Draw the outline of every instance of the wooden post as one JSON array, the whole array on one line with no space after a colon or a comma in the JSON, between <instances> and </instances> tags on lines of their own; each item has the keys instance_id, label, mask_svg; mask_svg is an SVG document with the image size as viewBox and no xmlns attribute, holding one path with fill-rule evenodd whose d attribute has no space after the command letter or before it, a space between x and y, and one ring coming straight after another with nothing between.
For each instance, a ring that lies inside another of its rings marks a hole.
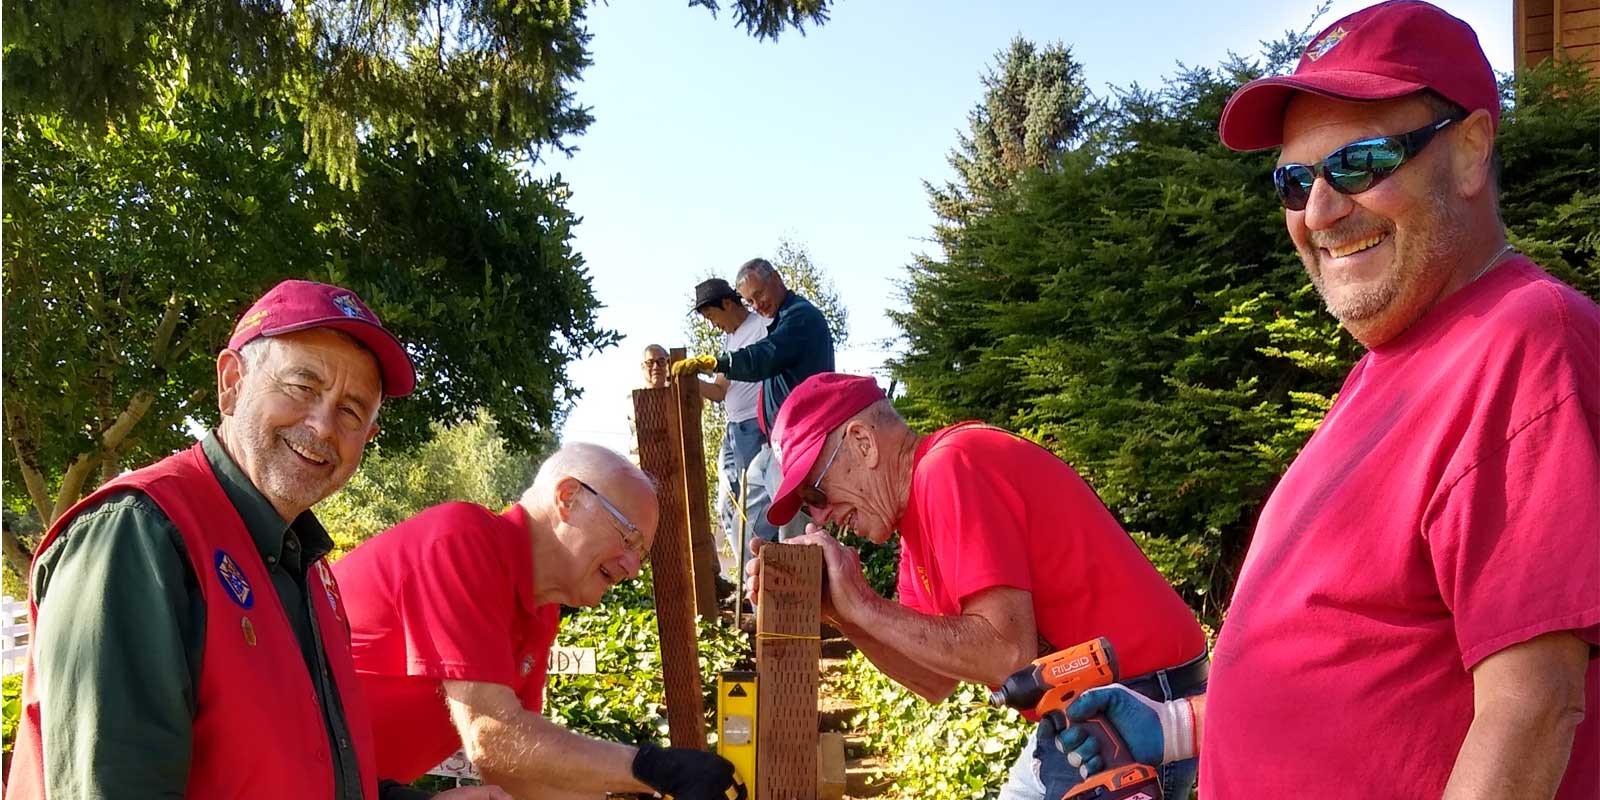
<instances>
[{"instance_id":1,"label":"wooden post","mask_svg":"<svg viewBox=\"0 0 1600 800\"><path fill-rule=\"evenodd\" d=\"M702 681L699 667L691 553L685 501L684 476L677 397L673 388L634 390L633 396L640 468L657 481L660 516L656 535L650 551L670 742L673 746L706 749Z\"/></svg>"},{"instance_id":2,"label":"wooden post","mask_svg":"<svg viewBox=\"0 0 1600 800\"><path fill-rule=\"evenodd\" d=\"M818 663L820 656L822 553L816 546L768 544L759 551L761 583L757 613L758 737L756 778L759 785L755 795L763 800L816 800L818 791Z\"/></svg>"},{"instance_id":3,"label":"wooden post","mask_svg":"<svg viewBox=\"0 0 1600 800\"><path fill-rule=\"evenodd\" d=\"M679 440L681 447L689 538L692 548L693 581L697 612L705 619L715 620L717 615L715 578L720 572L715 540L710 529L709 506L707 500L707 478L704 459L704 439L701 425L703 400L696 384L699 378L685 377L674 381L681 434ZM673 348L669 356L674 363L686 356L685 348Z\"/></svg>"}]
</instances>

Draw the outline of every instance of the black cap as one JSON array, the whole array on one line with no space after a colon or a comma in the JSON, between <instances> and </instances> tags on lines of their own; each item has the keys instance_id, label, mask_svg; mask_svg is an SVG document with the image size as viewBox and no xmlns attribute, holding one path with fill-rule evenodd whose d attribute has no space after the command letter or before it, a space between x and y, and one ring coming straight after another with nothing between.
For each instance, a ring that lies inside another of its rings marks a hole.
<instances>
[{"instance_id":1,"label":"black cap","mask_svg":"<svg viewBox=\"0 0 1600 800\"><path fill-rule=\"evenodd\" d=\"M718 304L724 299L731 298L738 300L743 300L726 280L719 278L712 278L699 283L695 288L695 302L691 312L698 311L706 306Z\"/></svg>"}]
</instances>

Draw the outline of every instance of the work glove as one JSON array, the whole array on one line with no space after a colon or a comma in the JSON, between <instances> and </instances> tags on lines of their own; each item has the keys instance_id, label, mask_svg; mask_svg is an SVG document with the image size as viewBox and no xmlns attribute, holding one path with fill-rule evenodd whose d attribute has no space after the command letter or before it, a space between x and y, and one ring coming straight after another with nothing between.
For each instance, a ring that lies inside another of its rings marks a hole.
<instances>
[{"instance_id":1,"label":"work glove","mask_svg":"<svg viewBox=\"0 0 1600 800\"><path fill-rule=\"evenodd\" d=\"M1154 701L1120 684L1111 685L1086 692L1067 707L1067 717L1076 722L1098 715L1104 716L1126 743L1134 762L1156 765L1189 759L1196 755L1198 730L1193 706L1189 698L1163 702ZM1079 769L1081 778L1103 771L1106 765L1098 752L1098 741L1087 736L1084 727L1074 725L1056 734L1056 746L1067 755L1068 762Z\"/></svg>"},{"instance_id":2,"label":"work glove","mask_svg":"<svg viewBox=\"0 0 1600 800\"><path fill-rule=\"evenodd\" d=\"M639 746L631 769L635 778L651 787L664 797L679 800L747 800L748 793L744 783L735 773L731 763L717 755L690 748L664 748L648 743Z\"/></svg>"},{"instance_id":3,"label":"work glove","mask_svg":"<svg viewBox=\"0 0 1600 800\"><path fill-rule=\"evenodd\" d=\"M672 376L679 377L714 372L717 365L716 356L702 355L687 358L673 363L670 368Z\"/></svg>"}]
</instances>

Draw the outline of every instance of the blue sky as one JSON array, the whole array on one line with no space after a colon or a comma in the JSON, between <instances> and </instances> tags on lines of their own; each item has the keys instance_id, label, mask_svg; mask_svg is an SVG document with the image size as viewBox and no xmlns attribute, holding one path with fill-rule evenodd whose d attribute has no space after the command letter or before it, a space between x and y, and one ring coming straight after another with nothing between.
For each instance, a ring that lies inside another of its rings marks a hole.
<instances>
[{"instance_id":1,"label":"blue sky","mask_svg":"<svg viewBox=\"0 0 1600 800\"><path fill-rule=\"evenodd\" d=\"M763 44L743 34L726 10L717 19L678 0L617 1L590 9L593 62L575 91L596 117L573 157L554 157L540 172L559 172L572 186L571 208L583 218L573 244L585 256L602 309L600 323L623 334L623 343L573 365L571 376L584 393L569 415L562 438L597 442L628 453L630 390L639 385L639 351L647 344L682 345L686 295L708 269L728 276L747 258L772 253L781 237L802 242L833 279L851 315L851 340L838 358L841 371L882 374L883 342L897 334L884 311L901 303L895 285L916 253L926 251L933 219L921 183L951 178L946 157L981 94L980 75L1014 36L1069 44L1097 95L1135 83L1154 88L1181 63L1213 67L1230 51L1254 56L1261 42L1306 25L1315 0L1233 0L1209 3L1160 0L1134 3L839 0L828 24ZM1511 0L1435 0L1475 28L1495 69L1512 68ZM1368 5L1360 0L1336 0L1322 25Z\"/></svg>"}]
</instances>

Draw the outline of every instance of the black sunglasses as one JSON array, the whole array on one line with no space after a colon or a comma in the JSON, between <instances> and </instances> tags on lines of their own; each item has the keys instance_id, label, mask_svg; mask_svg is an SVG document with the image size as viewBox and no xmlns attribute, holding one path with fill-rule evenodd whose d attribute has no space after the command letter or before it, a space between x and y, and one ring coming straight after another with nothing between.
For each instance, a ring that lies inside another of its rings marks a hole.
<instances>
[{"instance_id":1,"label":"black sunglasses","mask_svg":"<svg viewBox=\"0 0 1600 800\"><path fill-rule=\"evenodd\" d=\"M1441 129L1464 118L1460 115L1453 115L1400 135L1362 140L1345 145L1326 156L1320 163L1310 164L1289 163L1278 167L1273 171L1273 180L1282 205L1289 210L1304 211L1316 178L1320 176L1335 190L1348 196L1367 191L1397 171L1401 165L1419 153Z\"/></svg>"}]
</instances>

